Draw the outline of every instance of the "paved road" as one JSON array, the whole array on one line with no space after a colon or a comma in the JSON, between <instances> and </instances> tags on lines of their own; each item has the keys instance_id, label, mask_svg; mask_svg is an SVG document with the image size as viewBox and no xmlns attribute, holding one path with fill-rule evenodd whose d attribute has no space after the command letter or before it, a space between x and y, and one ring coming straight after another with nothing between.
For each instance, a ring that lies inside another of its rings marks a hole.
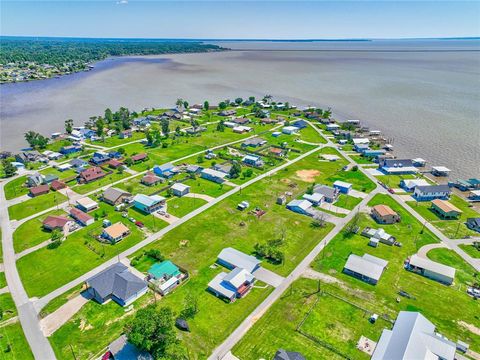
<instances>
[{"instance_id":1,"label":"paved road","mask_svg":"<svg viewBox=\"0 0 480 360\"><path fill-rule=\"evenodd\" d=\"M40 328L37 315L32 303L29 300L18 273L15 262L15 254L13 246L12 233L12 229L10 225L4 190L3 189L6 182L0 182L0 202L3 206L0 206L0 223L2 230L2 244L5 273L7 282L9 289L18 311L18 316L27 340L36 359L48 360L55 359L55 355L49 342L43 334Z\"/></svg>"},{"instance_id":2,"label":"paved road","mask_svg":"<svg viewBox=\"0 0 480 360\"><path fill-rule=\"evenodd\" d=\"M157 232L151 235L142 241L121 253L118 256L107 261L101 265L55 290L34 302L36 308L38 312L50 301L72 288L81 284L94 275L102 271L111 265L117 262L119 257L121 259L129 256L144 247L160 238L172 230L213 206L217 204L226 198L255 183L263 179L272 175L277 172L306 157L318 151L321 147L318 147L292 160L287 161L280 166L270 170L248 181L241 186L237 186L231 190L197 209Z\"/></svg>"}]
</instances>

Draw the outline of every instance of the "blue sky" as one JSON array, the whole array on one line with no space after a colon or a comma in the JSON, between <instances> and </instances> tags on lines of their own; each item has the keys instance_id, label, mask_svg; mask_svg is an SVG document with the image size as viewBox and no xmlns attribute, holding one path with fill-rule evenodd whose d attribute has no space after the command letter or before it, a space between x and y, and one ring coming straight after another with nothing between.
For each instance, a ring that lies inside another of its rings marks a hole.
<instances>
[{"instance_id":1,"label":"blue sky","mask_svg":"<svg viewBox=\"0 0 480 360\"><path fill-rule=\"evenodd\" d=\"M345 38L387 38L480 36L480 2L476 1L379 1L236 1L141 1L137 0L67 1L5 1L1 0L1 35L39 36L175 38L259 38L282 39Z\"/></svg>"}]
</instances>

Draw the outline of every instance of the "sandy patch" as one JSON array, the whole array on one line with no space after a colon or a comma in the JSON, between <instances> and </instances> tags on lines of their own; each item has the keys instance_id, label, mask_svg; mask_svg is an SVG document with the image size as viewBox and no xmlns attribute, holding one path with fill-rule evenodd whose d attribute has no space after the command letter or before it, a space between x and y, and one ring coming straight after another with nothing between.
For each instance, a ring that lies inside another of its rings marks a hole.
<instances>
[{"instance_id":1,"label":"sandy patch","mask_svg":"<svg viewBox=\"0 0 480 360\"><path fill-rule=\"evenodd\" d=\"M300 178L302 181L311 183L315 181L315 177L319 175L320 173L320 171L311 169L312 170L300 170L296 172L296 176Z\"/></svg>"},{"instance_id":2,"label":"sandy patch","mask_svg":"<svg viewBox=\"0 0 480 360\"><path fill-rule=\"evenodd\" d=\"M459 321L458 323L462 326L469 330L471 332L479 336L480 336L480 328L477 327L471 324L469 324L463 321Z\"/></svg>"},{"instance_id":3,"label":"sandy patch","mask_svg":"<svg viewBox=\"0 0 480 360\"><path fill-rule=\"evenodd\" d=\"M81 319L79 327L82 332L88 330L93 329L93 326L91 324L87 324L86 320L85 319Z\"/></svg>"}]
</instances>

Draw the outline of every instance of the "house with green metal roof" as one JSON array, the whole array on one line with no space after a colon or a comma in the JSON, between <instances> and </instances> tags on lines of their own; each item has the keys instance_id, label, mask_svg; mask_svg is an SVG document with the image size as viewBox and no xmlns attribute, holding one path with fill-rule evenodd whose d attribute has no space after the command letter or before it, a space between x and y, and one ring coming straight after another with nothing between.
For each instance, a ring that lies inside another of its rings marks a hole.
<instances>
[{"instance_id":1,"label":"house with green metal roof","mask_svg":"<svg viewBox=\"0 0 480 360\"><path fill-rule=\"evenodd\" d=\"M148 273L150 277L156 279L156 280L164 278L176 277L180 275L181 275L181 273L178 267L169 260L165 260L164 262L158 263L153 264L148 271Z\"/></svg>"}]
</instances>

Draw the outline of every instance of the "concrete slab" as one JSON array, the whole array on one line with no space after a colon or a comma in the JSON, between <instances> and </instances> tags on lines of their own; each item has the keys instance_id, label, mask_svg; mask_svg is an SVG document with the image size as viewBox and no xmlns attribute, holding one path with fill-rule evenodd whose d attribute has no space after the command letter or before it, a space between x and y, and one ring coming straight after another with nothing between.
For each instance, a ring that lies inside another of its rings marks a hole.
<instances>
[{"instance_id":1,"label":"concrete slab","mask_svg":"<svg viewBox=\"0 0 480 360\"><path fill-rule=\"evenodd\" d=\"M274 287L278 287L283 281L285 279L281 276L273 272L262 267L259 268L259 269L254 272L254 276L259 280L268 284Z\"/></svg>"},{"instance_id":2,"label":"concrete slab","mask_svg":"<svg viewBox=\"0 0 480 360\"><path fill-rule=\"evenodd\" d=\"M373 176L380 176L385 174L383 173L376 168L365 168L364 170L368 173Z\"/></svg>"}]
</instances>

